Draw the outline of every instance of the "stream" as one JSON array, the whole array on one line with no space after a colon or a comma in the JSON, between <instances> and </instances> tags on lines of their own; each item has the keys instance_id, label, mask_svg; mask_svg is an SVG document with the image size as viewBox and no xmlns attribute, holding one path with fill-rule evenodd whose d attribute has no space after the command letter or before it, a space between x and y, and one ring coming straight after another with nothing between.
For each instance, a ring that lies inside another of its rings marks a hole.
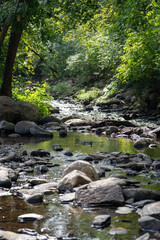
<instances>
[{"instance_id":1,"label":"stream","mask_svg":"<svg viewBox=\"0 0 160 240\"><path fill-rule=\"evenodd\" d=\"M140 226L138 222L139 215L134 211L132 213L122 214L115 213L116 207L107 206L109 207L83 208L79 207L75 208L72 204L61 204L60 202L59 195L55 193L54 195L45 195L43 203L39 204L29 204L18 198L15 193L11 196L4 196L0 198L0 207L3 207L0 211L0 229L3 230L17 232L17 230L23 228L34 229L40 234L47 236L54 236L60 239L72 239L72 237L81 240L135 240L141 233ZM97 136L96 134L88 133L83 134L83 133L72 131L68 133L67 138L60 138L57 132L53 132L54 136L51 140L37 142L30 139L26 140L20 147L21 150L29 152L40 149L44 149L50 151L52 157L50 161L54 166L50 168L48 172L40 175L38 171L34 171L34 173L20 174L19 178L15 185L11 188L11 192L18 188L24 187L28 179L36 178L49 179L53 181L57 181L61 178L62 172L68 165L78 159L83 160L86 155L90 153L103 152L122 152L138 154L138 152L133 147L133 142L124 140L120 138L116 139L106 138L106 136ZM90 118L98 120L106 117L106 113L101 113L96 109L90 113L86 112L80 112L81 105L70 104L63 101L55 101L51 103L61 109L57 117L67 116L73 114L82 118ZM135 177L130 177L130 178L141 182L141 187L148 188L160 193L159 181L159 177L152 178L152 172L145 173L141 172ZM95 216L101 214L110 214L112 219L110 226L102 229L96 229L91 226ZM40 221L31 222L20 222L17 220L18 216L25 213L35 213L43 215L44 218ZM160 144L158 147L154 149L147 148L143 153L148 155L155 159L160 159ZM123 169L106 166L111 169L105 173L105 177L107 177L114 173L125 174ZM117 227L121 227L128 230L126 234L114 235L110 230ZM59 144L63 147L63 151L59 152L54 152L52 148L53 144ZM9 142L9 146L14 148L15 145L19 144L10 139L4 139L4 141ZM71 150L74 155L69 157L64 155L65 150ZM95 168L99 168L105 164L101 162L93 163ZM92 142L92 145L83 145L79 143L83 141L88 141ZM113 113L111 117L117 119L117 116L120 120L121 118L120 114ZM155 123L151 123L153 126Z\"/></svg>"}]
</instances>

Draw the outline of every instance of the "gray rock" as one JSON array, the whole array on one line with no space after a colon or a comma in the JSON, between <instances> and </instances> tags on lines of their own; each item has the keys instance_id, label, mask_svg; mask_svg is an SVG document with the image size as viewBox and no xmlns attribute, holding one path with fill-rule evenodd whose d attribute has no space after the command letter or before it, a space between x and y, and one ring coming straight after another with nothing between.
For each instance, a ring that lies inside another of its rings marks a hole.
<instances>
[{"instance_id":1,"label":"gray rock","mask_svg":"<svg viewBox=\"0 0 160 240\"><path fill-rule=\"evenodd\" d=\"M40 149L32 151L31 152L31 156L35 156L38 157L36 156L41 157L49 157L50 156L50 152L46 150Z\"/></svg>"},{"instance_id":2,"label":"gray rock","mask_svg":"<svg viewBox=\"0 0 160 240\"><path fill-rule=\"evenodd\" d=\"M36 125L34 125L30 127L30 133L35 136L40 136L53 137L53 133L47 130L45 130L42 128Z\"/></svg>"},{"instance_id":3,"label":"gray rock","mask_svg":"<svg viewBox=\"0 0 160 240\"><path fill-rule=\"evenodd\" d=\"M43 194L38 194L37 192L37 194L26 197L26 199L25 199L27 203L32 203L30 204L34 203L38 203L43 202Z\"/></svg>"},{"instance_id":4,"label":"gray rock","mask_svg":"<svg viewBox=\"0 0 160 240\"><path fill-rule=\"evenodd\" d=\"M148 147L150 143L150 140L146 138L142 138L138 139L134 144L133 147L137 149L142 149Z\"/></svg>"},{"instance_id":5,"label":"gray rock","mask_svg":"<svg viewBox=\"0 0 160 240\"><path fill-rule=\"evenodd\" d=\"M150 216L144 216L140 218L139 217L138 221L142 229L146 231L151 231L151 232L155 231L159 231L160 229L160 220L157 219Z\"/></svg>"},{"instance_id":6,"label":"gray rock","mask_svg":"<svg viewBox=\"0 0 160 240\"><path fill-rule=\"evenodd\" d=\"M23 101L18 101L16 104L16 108L18 108L20 115L19 121L24 121L24 120L36 122L39 120L40 116L40 114L38 108L34 105L30 103Z\"/></svg>"},{"instance_id":7,"label":"gray rock","mask_svg":"<svg viewBox=\"0 0 160 240\"><path fill-rule=\"evenodd\" d=\"M63 149L61 145L56 144L55 143L52 147L54 151L63 151Z\"/></svg>"},{"instance_id":8,"label":"gray rock","mask_svg":"<svg viewBox=\"0 0 160 240\"><path fill-rule=\"evenodd\" d=\"M34 221L43 219L43 216L38 214L32 213L27 213L29 214L25 214L18 216L18 220L21 222L30 221Z\"/></svg>"},{"instance_id":9,"label":"gray rock","mask_svg":"<svg viewBox=\"0 0 160 240\"><path fill-rule=\"evenodd\" d=\"M127 184L126 183L125 179L121 179L112 177L108 177L110 178L102 179L97 181L91 182L88 186L88 188L93 188L106 187L110 186L119 185L123 186Z\"/></svg>"},{"instance_id":10,"label":"gray rock","mask_svg":"<svg viewBox=\"0 0 160 240\"><path fill-rule=\"evenodd\" d=\"M88 162L79 160L80 161L77 161L68 166L64 171L63 170L62 177L63 177L74 170L77 170L82 172L86 174L90 179L94 181L99 179L99 177L94 167L89 163Z\"/></svg>"},{"instance_id":11,"label":"gray rock","mask_svg":"<svg viewBox=\"0 0 160 240\"><path fill-rule=\"evenodd\" d=\"M0 123L0 130L4 130L8 132L13 132L15 128L15 124L12 123L5 120L2 120Z\"/></svg>"},{"instance_id":12,"label":"gray rock","mask_svg":"<svg viewBox=\"0 0 160 240\"><path fill-rule=\"evenodd\" d=\"M14 172L13 170L8 168L2 167L0 167L0 187L9 188L11 188L12 182L11 184L10 174Z\"/></svg>"},{"instance_id":13,"label":"gray rock","mask_svg":"<svg viewBox=\"0 0 160 240\"><path fill-rule=\"evenodd\" d=\"M13 123L18 122L16 121L20 119L19 118L20 114L18 109L16 107L16 101L15 101L12 99L6 96L0 96L0 120L5 120L9 122L13 122Z\"/></svg>"},{"instance_id":14,"label":"gray rock","mask_svg":"<svg viewBox=\"0 0 160 240\"><path fill-rule=\"evenodd\" d=\"M160 218L160 201L157 202L148 204L143 207L142 212L142 216L144 216L148 215L154 217Z\"/></svg>"},{"instance_id":15,"label":"gray rock","mask_svg":"<svg viewBox=\"0 0 160 240\"><path fill-rule=\"evenodd\" d=\"M150 234L148 233L145 234L137 238L136 240L149 240L150 238Z\"/></svg>"},{"instance_id":16,"label":"gray rock","mask_svg":"<svg viewBox=\"0 0 160 240\"><path fill-rule=\"evenodd\" d=\"M99 215L95 217L93 222L92 223L92 227L97 228L101 228L108 227L110 225L111 221L111 216L109 215Z\"/></svg>"},{"instance_id":17,"label":"gray rock","mask_svg":"<svg viewBox=\"0 0 160 240\"><path fill-rule=\"evenodd\" d=\"M6 231L0 230L0 239L5 240L34 240L38 239L36 237L25 234L20 234L9 231Z\"/></svg>"},{"instance_id":18,"label":"gray rock","mask_svg":"<svg viewBox=\"0 0 160 240\"><path fill-rule=\"evenodd\" d=\"M109 232L109 234L114 235L119 235L126 234L129 232L127 230L121 227L116 227L118 228L111 228Z\"/></svg>"},{"instance_id":19,"label":"gray rock","mask_svg":"<svg viewBox=\"0 0 160 240\"><path fill-rule=\"evenodd\" d=\"M36 126L36 123L35 122L27 121L21 121L17 123L15 127L15 132L21 134L30 134L30 129L32 126Z\"/></svg>"},{"instance_id":20,"label":"gray rock","mask_svg":"<svg viewBox=\"0 0 160 240\"><path fill-rule=\"evenodd\" d=\"M118 185L111 185L113 186L95 188L80 190L79 190L76 192L75 201L78 205L86 206L93 205L99 205L108 204L117 205L121 205L124 203L124 199L121 187Z\"/></svg>"},{"instance_id":21,"label":"gray rock","mask_svg":"<svg viewBox=\"0 0 160 240\"><path fill-rule=\"evenodd\" d=\"M127 214L132 213L134 209L129 207L123 206L125 207L118 207L116 211L115 212L119 214Z\"/></svg>"},{"instance_id":22,"label":"gray rock","mask_svg":"<svg viewBox=\"0 0 160 240\"><path fill-rule=\"evenodd\" d=\"M160 194L159 194L154 191L146 189L140 188L126 188L128 189L123 189L123 193L125 200L132 198L134 198L135 203L137 201L139 201L148 199L151 200L160 200Z\"/></svg>"},{"instance_id":23,"label":"gray rock","mask_svg":"<svg viewBox=\"0 0 160 240\"><path fill-rule=\"evenodd\" d=\"M86 184L90 183L92 181L86 174L82 172L77 170L73 170L73 171L64 176L60 181L58 185L58 189L59 188L61 189L63 185L68 185L68 184L72 186L73 188L76 187Z\"/></svg>"},{"instance_id":24,"label":"gray rock","mask_svg":"<svg viewBox=\"0 0 160 240\"><path fill-rule=\"evenodd\" d=\"M150 132L152 134L156 134L157 138L159 138L160 136L160 127L159 127L155 129Z\"/></svg>"},{"instance_id":25,"label":"gray rock","mask_svg":"<svg viewBox=\"0 0 160 240\"><path fill-rule=\"evenodd\" d=\"M41 125L51 122L56 122L60 124L61 124L61 120L52 115L47 115L49 116L46 116L40 119L38 123Z\"/></svg>"},{"instance_id":26,"label":"gray rock","mask_svg":"<svg viewBox=\"0 0 160 240\"><path fill-rule=\"evenodd\" d=\"M64 204L66 203L73 202L75 199L75 192L71 193L68 193L64 194L61 196L60 197L60 202Z\"/></svg>"}]
</instances>

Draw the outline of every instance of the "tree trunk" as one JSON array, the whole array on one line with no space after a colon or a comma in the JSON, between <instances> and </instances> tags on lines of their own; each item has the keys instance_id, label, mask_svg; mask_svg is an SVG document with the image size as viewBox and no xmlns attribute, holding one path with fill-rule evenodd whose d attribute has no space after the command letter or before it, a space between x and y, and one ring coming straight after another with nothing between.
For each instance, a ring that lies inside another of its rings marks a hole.
<instances>
[{"instance_id":1,"label":"tree trunk","mask_svg":"<svg viewBox=\"0 0 160 240\"><path fill-rule=\"evenodd\" d=\"M19 43L21 38L22 32L22 30L18 32L11 32L10 40L8 50L6 61L4 76L3 81L0 92L0 95L5 95L11 97L12 97L12 79L13 67L15 59L18 46Z\"/></svg>"},{"instance_id":2,"label":"tree trunk","mask_svg":"<svg viewBox=\"0 0 160 240\"><path fill-rule=\"evenodd\" d=\"M9 28L9 17L4 24L4 25L0 34L0 47L1 47L6 36Z\"/></svg>"}]
</instances>

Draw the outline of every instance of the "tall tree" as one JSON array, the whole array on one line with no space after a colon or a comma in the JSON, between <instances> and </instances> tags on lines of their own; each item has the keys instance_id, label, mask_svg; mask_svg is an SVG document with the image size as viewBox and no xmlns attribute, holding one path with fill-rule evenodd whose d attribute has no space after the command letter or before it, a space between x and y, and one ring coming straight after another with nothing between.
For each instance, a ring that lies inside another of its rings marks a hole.
<instances>
[{"instance_id":1,"label":"tall tree","mask_svg":"<svg viewBox=\"0 0 160 240\"><path fill-rule=\"evenodd\" d=\"M74 26L76 22L80 23L81 21L85 21L90 18L93 14L98 5L96 0L70 0L68 1L60 0L14 0L10 0L6 1L0 1L0 27L1 31L0 36L0 47L3 47L3 43L7 34L10 34L8 48L7 56L5 62L5 66L0 93L2 95L12 96L12 83L13 67L15 60L17 50L23 31L29 31L29 28L34 28L35 25L43 25L46 18L51 18L55 21L61 21L64 27L69 27Z\"/></svg>"}]
</instances>

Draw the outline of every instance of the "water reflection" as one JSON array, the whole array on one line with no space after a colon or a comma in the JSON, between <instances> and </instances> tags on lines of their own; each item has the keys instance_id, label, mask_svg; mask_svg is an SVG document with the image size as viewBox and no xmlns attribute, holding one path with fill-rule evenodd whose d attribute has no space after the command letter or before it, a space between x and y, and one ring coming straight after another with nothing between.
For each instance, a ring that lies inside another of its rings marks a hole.
<instances>
[{"instance_id":1,"label":"water reflection","mask_svg":"<svg viewBox=\"0 0 160 240\"><path fill-rule=\"evenodd\" d=\"M63 148L64 150L69 149L73 151L74 152L91 153L100 152L109 152L107 153L116 152L127 152L137 154L138 152L133 147L133 142L127 141L121 138L117 139L106 138L105 136L96 136L98 135L87 133L89 134L84 134L77 132L68 132L68 136L64 138L60 138L58 132L54 132L54 137L50 140L38 143L37 142L27 143L24 147L30 150L37 149L45 149L52 150L52 145L55 144L60 144ZM159 158L160 156L160 147L156 147L158 148L152 149L147 148L143 151L139 151L152 157L153 158ZM84 141L87 141L92 142L92 145L83 145L79 143Z\"/></svg>"}]
</instances>

